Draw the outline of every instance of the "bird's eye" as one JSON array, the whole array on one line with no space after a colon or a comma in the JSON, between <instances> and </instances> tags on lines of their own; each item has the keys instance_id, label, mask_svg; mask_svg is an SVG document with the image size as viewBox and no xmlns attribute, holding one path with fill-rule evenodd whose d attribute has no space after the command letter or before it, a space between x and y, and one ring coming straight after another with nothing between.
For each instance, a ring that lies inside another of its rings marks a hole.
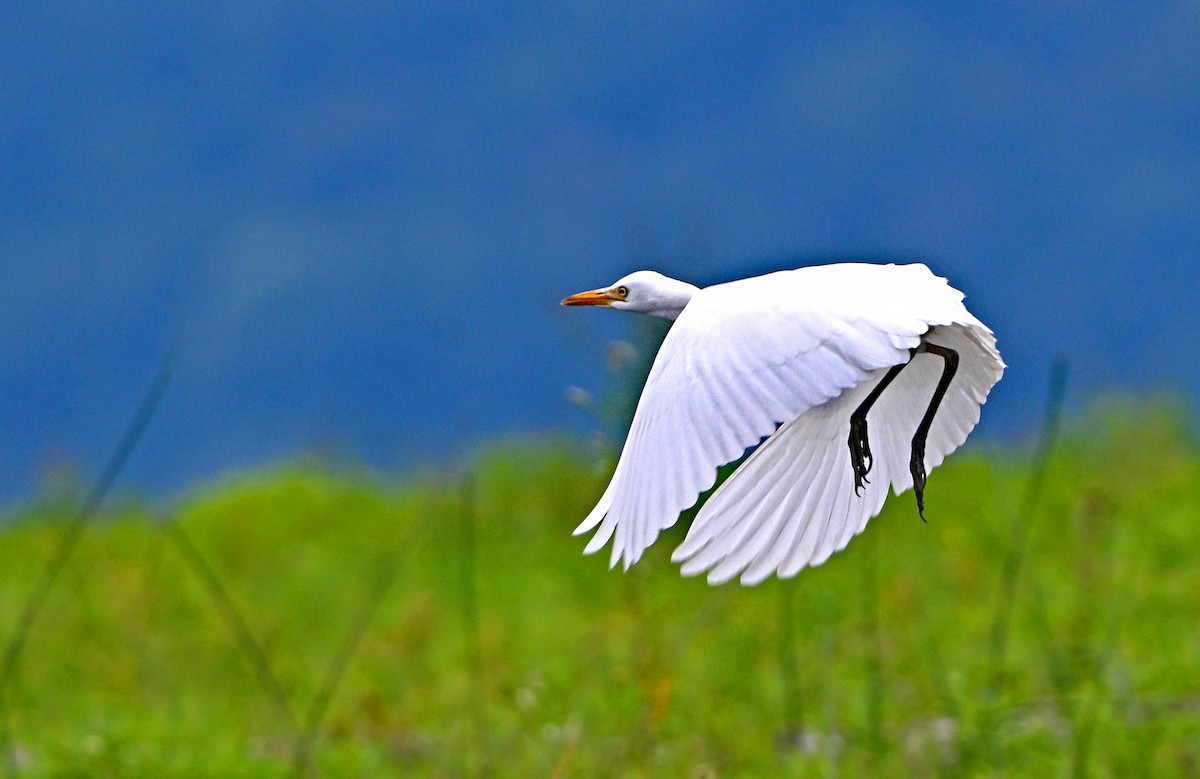
<instances>
[{"instance_id":1,"label":"bird's eye","mask_svg":"<svg viewBox=\"0 0 1200 779\"><path fill-rule=\"evenodd\" d=\"M622 299L626 299L629 295L629 291L628 287L624 286L619 286L616 290L617 295Z\"/></svg>"}]
</instances>

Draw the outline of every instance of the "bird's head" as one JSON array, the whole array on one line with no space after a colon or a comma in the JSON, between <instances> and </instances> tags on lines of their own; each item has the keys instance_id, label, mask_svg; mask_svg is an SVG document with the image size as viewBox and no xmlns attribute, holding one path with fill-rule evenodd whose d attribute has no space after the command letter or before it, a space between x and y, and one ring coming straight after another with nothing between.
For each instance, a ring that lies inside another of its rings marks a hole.
<instances>
[{"instance_id":1,"label":"bird's head","mask_svg":"<svg viewBox=\"0 0 1200 779\"><path fill-rule=\"evenodd\" d=\"M672 319L676 318L691 299L699 290L696 286L670 278L654 271L637 271L622 278L609 287L578 293L563 300L562 306L603 306Z\"/></svg>"}]
</instances>

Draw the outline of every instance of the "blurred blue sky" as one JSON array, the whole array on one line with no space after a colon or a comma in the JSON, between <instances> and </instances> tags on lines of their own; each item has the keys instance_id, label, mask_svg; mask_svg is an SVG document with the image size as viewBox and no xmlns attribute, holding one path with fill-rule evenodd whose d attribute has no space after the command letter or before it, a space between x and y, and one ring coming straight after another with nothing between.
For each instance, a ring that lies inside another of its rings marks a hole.
<instances>
[{"instance_id":1,"label":"blurred blue sky","mask_svg":"<svg viewBox=\"0 0 1200 779\"><path fill-rule=\"evenodd\" d=\"M575 2L570 4L180 3L3 3L0 21L0 499L30 495L64 461L89 478L106 458L177 331L189 336L176 382L124 481L125 488L165 495L236 468L316 449L334 451L388 470L442 460L476 441L509 431L588 430L594 423L563 398L567 385L602 390L604 344L631 331L628 316L558 308L561 297L645 266L702 283L834 257L921 258L967 293L970 307L996 330L1010 368L985 410L982 435L1013 439L1034 425L1053 355L1069 357L1076 399L1107 389L1167 389L1194 400L1200 390L1200 269L1200 5L1190 0L1158 3L1093 2L760 4Z\"/></svg>"}]
</instances>

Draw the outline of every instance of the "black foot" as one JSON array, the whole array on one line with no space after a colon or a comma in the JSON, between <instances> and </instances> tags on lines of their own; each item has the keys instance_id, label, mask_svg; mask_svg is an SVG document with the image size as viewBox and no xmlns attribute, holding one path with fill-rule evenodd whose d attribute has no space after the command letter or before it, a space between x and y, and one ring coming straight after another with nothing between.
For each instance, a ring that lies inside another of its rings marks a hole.
<instances>
[{"instance_id":1,"label":"black foot","mask_svg":"<svg viewBox=\"0 0 1200 779\"><path fill-rule=\"evenodd\" d=\"M924 464L925 452L925 442L923 438L913 439L910 463L910 471L913 478L913 483L919 514L923 522L926 521L923 513L924 507L924 490L927 476Z\"/></svg>"},{"instance_id":2,"label":"black foot","mask_svg":"<svg viewBox=\"0 0 1200 779\"><path fill-rule=\"evenodd\" d=\"M873 457L871 453L868 439L866 418L852 415L850 421L849 445L852 469L854 473L855 485L856 497L865 484L869 482L866 477L873 464Z\"/></svg>"},{"instance_id":3,"label":"black foot","mask_svg":"<svg viewBox=\"0 0 1200 779\"><path fill-rule=\"evenodd\" d=\"M856 496L860 494L860 490L869 482L866 477L873 464L873 459L868 442L866 415L882 392L908 363L907 362L892 366L879 382L850 416L850 425L849 444L852 468L854 475ZM910 359L917 352L910 349Z\"/></svg>"},{"instance_id":4,"label":"black foot","mask_svg":"<svg viewBox=\"0 0 1200 779\"><path fill-rule=\"evenodd\" d=\"M919 513L924 523L924 489L926 481L926 472L924 464L926 441L935 415L952 379L958 369L959 355L955 350L923 340L918 350L944 358L943 372L929 404L912 440L912 451L910 466Z\"/></svg>"}]
</instances>

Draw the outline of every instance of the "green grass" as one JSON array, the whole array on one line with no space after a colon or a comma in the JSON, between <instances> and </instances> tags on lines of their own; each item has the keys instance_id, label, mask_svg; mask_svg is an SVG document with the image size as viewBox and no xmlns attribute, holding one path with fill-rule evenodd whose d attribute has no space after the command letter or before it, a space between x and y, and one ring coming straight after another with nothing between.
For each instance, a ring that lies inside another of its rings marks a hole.
<instances>
[{"instance_id":1,"label":"green grass","mask_svg":"<svg viewBox=\"0 0 1200 779\"><path fill-rule=\"evenodd\" d=\"M668 557L684 530L675 527L627 574L607 570L606 555L584 558L570 532L602 488L610 466L563 442L509 443L478 455L470 473L448 485L432 477L393 483L368 475L289 465L235 477L184 496L171 517L210 568L266 659L258 665L179 537L137 501L128 501L90 525L32 629L6 700L12 771L22 776L290 776L305 725L316 725L308 776L849 776L882 775L1190 776L1200 772L1200 457L1177 414L1115 408L1089 416L1058 442L1037 507L1018 517L1030 470L1029 455L970 446L930 476L926 525L917 519L911 494L892 500L862 536L820 568L751 589L681 578ZM0 533L0 640L7 643L71 513L50 503L17 511ZM1001 568L1012 550L1014 521L1024 524L1012 602L1001 597ZM1011 627L1000 666L991 639L998 619ZM330 666L340 650L348 660L335 685ZM324 694L329 708L317 722L311 706Z\"/></svg>"}]
</instances>

